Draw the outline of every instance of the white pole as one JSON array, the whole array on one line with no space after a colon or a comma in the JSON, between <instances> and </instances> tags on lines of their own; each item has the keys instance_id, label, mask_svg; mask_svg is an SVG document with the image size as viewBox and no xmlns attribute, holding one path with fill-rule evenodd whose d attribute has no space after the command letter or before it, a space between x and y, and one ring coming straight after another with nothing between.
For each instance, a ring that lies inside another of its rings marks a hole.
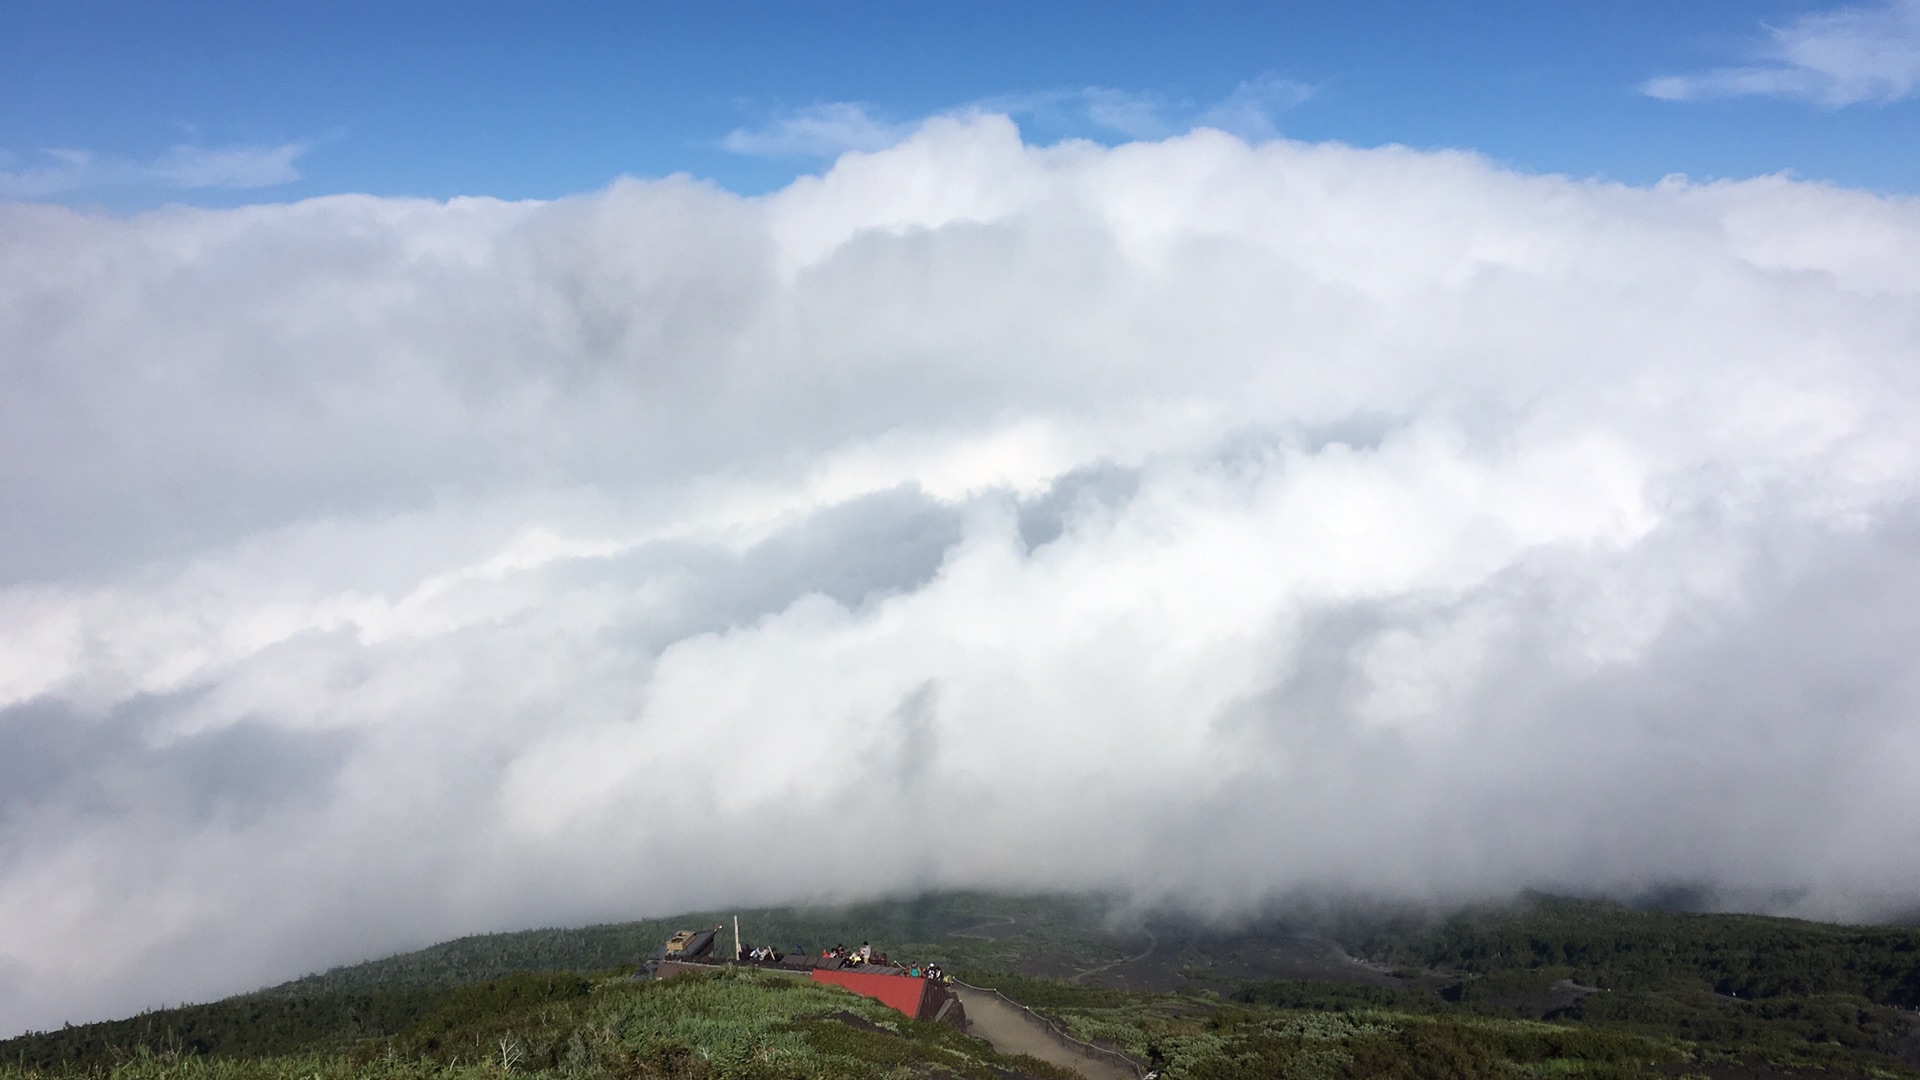
<instances>
[{"instance_id":1,"label":"white pole","mask_svg":"<svg viewBox=\"0 0 1920 1080\"><path fill-rule=\"evenodd\" d=\"M736 914L733 918L734 926L735 952L735 959L737 963L742 957L742 949L740 937L739 919Z\"/></svg>"}]
</instances>

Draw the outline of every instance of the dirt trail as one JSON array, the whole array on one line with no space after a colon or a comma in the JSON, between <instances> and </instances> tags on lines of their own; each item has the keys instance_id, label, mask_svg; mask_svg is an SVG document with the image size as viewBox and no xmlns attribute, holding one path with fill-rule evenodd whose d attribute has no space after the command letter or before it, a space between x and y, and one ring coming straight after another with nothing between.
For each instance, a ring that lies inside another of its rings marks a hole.
<instances>
[{"instance_id":1,"label":"dirt trail","mask_svg":"<svg viewBox=\"0 0 1920 1080\"><path fill-rule=\"evenodd\" d=\"M1138 963L1148 957L1158 948L1158 938L1149 930L1143 930L1149 941L1148 947L1138 954L1082 971L1067 980L1076 983L1082 983L1088 976L1126 964Z\"/></svg>"},{"instance_id":2,"label":"dirt trail","mask_svg":"<svg viewBox=\"0 0 1920 1080\"><path fill-rule=\"evenodd\" d=\"M959 930L950 931L948 936L990 941L997 940L993 934L980 933L980 931L1013 925L1018 921L1012 916L1002 915L992 917L978 924Z\"/></svg>"},{"instance_id":3,"label":"dirt trail","mask_svg":"<svg viewBox=\"0 0 1920 1080\"><path fill-rule=\"evenodd\" d=\"M991 990L980 990L956 984L954 990L966 1012L970 1033L985 1039L1000 1053L1022 1054L1075 1071L1089 1080L1138 1080L1138 1072L1108 1057L1076 1050L1065 1044L1054 1034L1045 1021L1010 1003Z\"/></svg>"}]
</instances>

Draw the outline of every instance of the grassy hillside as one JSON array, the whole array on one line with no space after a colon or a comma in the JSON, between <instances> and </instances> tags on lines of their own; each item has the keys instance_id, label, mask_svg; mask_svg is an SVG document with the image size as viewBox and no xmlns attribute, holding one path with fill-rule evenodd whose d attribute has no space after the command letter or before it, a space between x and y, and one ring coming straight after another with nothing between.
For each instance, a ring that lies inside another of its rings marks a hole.
<instances>
[{"instance_id":1,"label":"grassy hillside","mask_svg":"<svg viewBox=\"0 0 1920 1080\"><path fill-rule=\"evenodd\" d=\"M1341 935L1355 952L1381 961L1447 969L1481 975L1513 970L1562 969L1581 982L1619 992L1687 986L1748 999L1793 995L1848 995L1909 1008L1920 1007L1920 932L1910 928L1841 926L1758 916L1648 912L1595 903L1541 897L1525 904L1458 913L1441 920L1409 918L1348 926Z\"/></svg>"},{"instance_id":2,"label":"grassy hillside","mask_svg":"<svg viewBox=\"0 0 1920 1080\"><path fill-rule=\"evenodd\" d=\"M1018 966L1028 957L1047 951L1106 958L1121 955L1100 926L1108 905L1096 898L1045 896L1007 897L973 893L953 893L835 908L736 909L685 914L669 918L567 929L543 929L466 937L413 952L304 977L265 992L283 995L438 989L495 979L517 971L573 971L585 973L635 967L676 930L727 924L730 948L732 917L739 915L744 936L751 944L770 944L786 952L798 944L817 950L838 943L857 945L864 940L880 943L893 957L940 961L949 965ZM968 927L1015 918L1019 933L998 939L963 936Z\"/></svg>"},{"instance_id":3,"label":"grassy hillside","mask_svg":"<svg viewBox=\"0 0 1920 1080\"><path fill-rule=\"evenodd\" d=\"M1920 931L1897 927L1850 927L1754 916L1644 912L1603 904L1543 898L1521 905L1458 913L1441 920L1414 918L1347 927L1349 948L1378 962L1454 972L1459 979L1438 991L1456 1010L1486 1015L1548 1018L1595 1028L1686 1040L1729 1059L1745 1058L1846 1068L1920 1064ZM1299 987L1268 987L1254 992L1299 1003Z\"/></svg>"},{"instance_id":4,"label":"grassy hillside","mask_svg":"<svg viewBox=\"0 0 1920 1080\"><path fill-rule=\"evenodd\" d=\"M1590 1027L1474 1015L1448 1006L1437 994L1385 1007L1358 998L1329 1002L1271 1004L1256 989L1229 1000L1205 996L1124 992L1004 975L996 980L1004 991L1054 1017L1078 1037L1110 1044L1172 1077L1403 1077L1415 1080L1450 1077L1608 1077L1638 1075L1645 1069L1696 1063L1710 1057L1682 1041ZM1351 988L1317 984L1337 995Z\"/></svg>"},{"instance_id":5,"label":"grassy hillside","mask_svg":"<svg viewBox=\"0 0 1920 1080\"><path fill-rule=\"evenodd\" d=\"M89 1075L125 1080L223 1080L242 1077L331 1078L498 1077L508 1073L560 1078L615 1077L757 1078L950 1077L1062 1080L1062 1072L1030 1059L1004 1057L950 1028L910 1021L871 1001L794 978L746 972L725 972L661 982L524 974L443 993L405 1030L386 1035L331 1032L310 1046L259 1053L234 1041L203 1053L175 1045L134 1042L68 1062L0 1063L0 1080ZM1715 1066L1742 1060L1686 1041L1576 1023L1553 1023L1475 1015L1442 1007L1425 1011L1370 1007L1331 1009L1264 1004L1255 992L1236 1002L1196 995L1132 993L1008 976L1002 986L1083 1037L1107 1042L1160 1069L1168 1079L1289 1077L1430 1079L1452 1077L1629 1077L1657 1070L1673 1075L1710 1075ZM1920 1076L1856 1056L1822 1075ZM1803 1075L1790 1070L1745 1069L1743 1077Z\"/></svg>"},{"instance_id":6,"label":"grassy hillside","mask_svg":"<svg viewBox=\"0 0 1920 1080\"><path fill-rule=\"evenodd\" d=\"M1641 912L1610 905L1554 900L1434 917L1353 918L1327 931L1365 964L1281 921L1214 931L1166 918L1112 930L1097 899L952 895L842 909L741 912L747 938L784 947L870 940L896 957L939 961L1055 1017L1063 1026L1163 1067L1167 1076L1466 1077L1681 1075L1744 1078L1826 1075L1920 1078L1920 933L1910 929L1830 926L1789 920ZM862 998L773 976L731 975L662 984L633 982L623 975L676 928L720 923L717 912L646 923L482 936L318 975L238 998L0 1042L0 1080L77 1071L118 1077L415 1075L512 1071L561 1075L750 1077L1056 1075L1035 1062L1008 1062L955 1032L909 1023Z\"/></svg>"},{"instance_id":7,"label":"grassy hillside","mask_svg":"<svg viewBox=\"0 0 1920 1080\"><path fill-rule=\"evenodd\" d=\"M333 1078L499 1077L508 1073L572 1078L595 1077L764 1078L768 1080L836 1080L883 1076L943 1076L990 1080L1071 1080L1070 1076L1041 1062L1002 1055L949 1027L910 1020L884 1006L845 991L790 977L746 972L725 972L659 982L530 973L440 993L415 1021L394 1033L374 1035L335 1030L302 1049L228 1040L205 1054L164 1040L121 1042L80 1059L42 1061L10 1044L0 1047L0 1080L87 1075L133 1080L219 1080L244 1077Z\"/></svg>"}]
</instances>

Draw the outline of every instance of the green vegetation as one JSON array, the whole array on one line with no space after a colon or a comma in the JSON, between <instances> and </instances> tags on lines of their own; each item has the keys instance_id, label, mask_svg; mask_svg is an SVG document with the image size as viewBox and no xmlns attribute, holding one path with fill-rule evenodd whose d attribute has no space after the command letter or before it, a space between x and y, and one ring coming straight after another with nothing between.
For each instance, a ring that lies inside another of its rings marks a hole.
<instances>
[{"instance_id":1,"label":"green vegetation","mask_svg":"<svg viewBox=\"0 0 1920 1080\"><path fill-rule=\"evenodd\" d=\"M398 1034L412 1027L444 997L446 992L364 992L290 995L252 994L210 1003L144 1013L136 1017L27 1035L0 1043L0 1063L45 1068L73 1062L117 1061L142 1048L152 1053L186 1057L261 1057L306 1050L326 1051L350 1046L365 1038Z\"/></svg>"},{"instance_id":2,"label":"green vegetation","mask_svg":"<svg viewBox=\"0 0 1920 1080\"><path fill-rule=\"evenodd\" d=\"M1276 923L1223 934L1170 922L1159 926L1150 959L1135 937L1108 932L1098 900L950 895L842 909L741 912L748 938L785 948L871 940L897 957L938 961L1039 1010L1079 1037L1120 1049L1174 1080L1209 1077L1395 1078L1920 1076L1920 930L1837 926L1751 917L1651 913L1602 904L1546 899L1441 918L1379 917L1336 925L1331 935L1373 965L1323 964L1326 943L1290 946L1299 928ZM653 983L624 976L676 928L720 923L719 913L633 924L482 936L315 976L251 995L0 1042L0 1080L82 1075L128 1080L539 1075L561 1077L1063 1077L1058 1070L1029 1059L1008 1059L952 1029L907 1020L877 1003L791 976L740 971ZM1264 956L1274 972L1300 956L1346 978L1227 978L1217 959ZM1057 978L1078 973L1151 977L1167 992L1126 992Z\"/></svg>"},{"instance_id":3,"label":"green vegetation","mask_svg":"<svg viewBox=\"0 0 1920 1080\"><path fill-rule=\"evenodd\" d=\"M1380 961L1486 974L1505 970L1563 968L1580 983L1616 991L1664 988L1682 984L1740 998L1842 994L1909 1008L1920 1007L1920 933L1910 928L1838 926L1759 916L1686 914L1639 911L1609 904L1542 898L1517 906L1464 912L1436 922L1413 917L1345 928L1340 936L1356 953Z\"/></svg>"},{"instance_id":4,"label":"green vegetation","mask_svg":"<svg viewBox=\"0 0 1920 1080\"><path fill-rule=\"evenodd\" d=\"M1688 1060L1685 1047L1618 1033L1523 1021L1418 1016L1385 1011L1334 1013L1235 1008L1160 1024L1144 1023L1127 1048L1162 1066L1166 1077L1317 1077L1340 1078L1393 1077L1426 1080L1449 1077L1614 1077L1639 1073L1644 1066Z\"/></svg>"},{"instance_id":5,"label":"green vegetation","mask_svg":"<svg viewBox=\"0 0 1920 1080\"><path fill-rule=\"evenodd\" d=\"M1687 1048L1677 1041L1585 1027L1465 1015L1434 992L1319 984L1263 983L1229 1001L1204 995L1128 993L1006 974L992 980L1003 992L1051 1016L1079 1038L1112 1046L1162 1071L1169 1080L1192 1077L1431 1078L1460 1077L1611 1077L1637 1074L1642 1067L1689 1060Z\"/></svg>"},{"instance_id":6,"label":"green vegetation","mask_svg":"<svg viewBox=\"0 0 1920 1080\"><path fill-rule=\"evenodd\" d=\"M973 893L948 893L909 899L830 908L751 909L692 913L671 918L564 929L544 929L465 937L399 956L343 967L290 982L265 993L299 996L320 993L441 989L497 979L517 971L568 971L590 973L632 968L677 930L728 924L737 913L749 944L770 944L784 951L801 944L816 952L833 944L883 943L894 958L938 962L950 967L1015 967L1034 954L1049 951L1114 959L1121 956L1099 927L1108 905L1097 897L1004 897ZM1019 933L1000 940L952 935L981 923L1011 917L1017 912Z\"/></svg>"},{"instance_id":7,"label":"green vegetation","mask_svg":"<svg viewBox=\"0 0 1920 1080\"><path fill-rule=\"evenodd\" d=\"M241 1077L497 1077L507 1073L561 1077L832 1078L882 1076L1062 1079L1069 1074L1030 1059L1004 1057L949 1027L912 1021L864 998L788 976L747 972L723 972L657 982L530 973L444 993L404 1031L379 1035L344 1030L325 1033L306 1049L229 1039L198 1049L170 1042L89 1043L81 1055L58 1060L46 1055L0 1057L0 1080L84 1075L126 1080L223 1080ZM1680 1047L1632 1036L1509 1020L1443 1019L1378 1010L1337 1013L1210 1001L1177 994L1133 994L1009 976L1006 988L1043 1006L1078 1036L1112 1044L1165 1070L1167 1077L1612 1076L1640 1063L1685 1059Z\"/></svg>"},{"instance_id":8,"label":"green vegetation","mask_svg":"<svg viewBox=\"0 0 1920 1080\"><path fill-rule=\"evenodd\" d=\"M228 1041L201 1050L163 1040L88 1044L84 1053L55 1061L44 1050L52 1033L0 1043L0 1080L86 1075L125 1080L225 1080L242 1077L331 1078L499 1077L507 1073L572 1078L613 1077L741 1078L792 1080L934 1075L992 1080L1011 1076L1071 1080L1070 1075L1032 1059L1002 1056L950 1027L907 1019L875 1001L788 975L723 971L656 982L617 977L593 981L567 974L525 974L444 993L405 1031L380 1034L328 1032L303 1049Z\"/></svg>"},{"instance_id":9,"label":"green vegetation","mask_svg":"<svg viewBox=\"0 0 1920 1080\"><path fill-rule=\"evenodd\" d=\"M1460 980L1438 993L1459 1011L1484 1015L1547 1018L1584 1027L1685 1041L1709 1060L1745 1060L1904 1075L1920 1060L1920 1024L1911 1009L1920 1003L1920 934L1908 928L1838 926L1755 916L1640 912L1607 904L1541 898L1522 905L1459 913L1440 921L1410 918L1345 929L1348 947L1376 961L1458 973ZM1311 995L1297 989L1251 990L1269 1002L1291 994L1291 1004L1308 1005ZM1395 1006L1435 1012L1433 1004L1416 996Z\"/></svg>"}]
</instances>

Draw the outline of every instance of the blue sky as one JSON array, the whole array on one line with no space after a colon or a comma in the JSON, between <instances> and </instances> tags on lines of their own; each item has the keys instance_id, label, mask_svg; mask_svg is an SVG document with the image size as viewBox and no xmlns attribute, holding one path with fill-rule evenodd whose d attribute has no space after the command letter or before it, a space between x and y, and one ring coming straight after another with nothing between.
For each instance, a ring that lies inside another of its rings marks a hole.
<instances>
[{"instance_id":1,"label":"blue sky","mask_svg":"<svg viewBox=\"0 0 1920 1080\"><path fill-rule=\"evenodd\" d=\"M676 4L343 3L305 6L215 2L144 5L78 0L6 5L0 24L0 195L127 208L172 201L219 205L337 193L546 197L598 188L616 176L690 172L738 191L766 191L821 166L840 146L870 146L927 114L978 106L1012 112L1032 142L1077 136L1112 142L1213 123L1249 136L1473 149L1522 169L1647 183L1673 171L1703 178L1781 172L1892 192L1918 189L1920 6L1908 0L1851 7L1771 0L1674 4L1665 0L1315 3Z\"/></svg>"}]
</instances>

